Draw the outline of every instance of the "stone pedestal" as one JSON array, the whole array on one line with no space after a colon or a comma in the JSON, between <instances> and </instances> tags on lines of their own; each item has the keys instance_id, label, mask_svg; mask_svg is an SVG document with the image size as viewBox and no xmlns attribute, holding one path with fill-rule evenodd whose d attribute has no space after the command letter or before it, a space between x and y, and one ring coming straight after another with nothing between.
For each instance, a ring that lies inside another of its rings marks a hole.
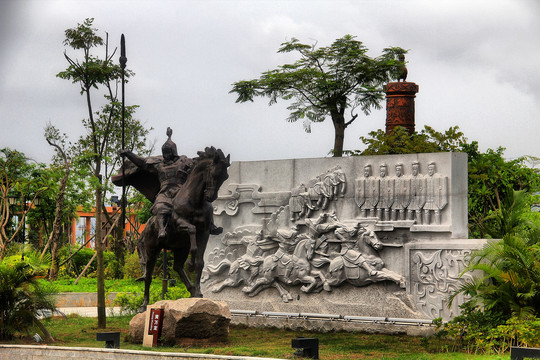
<instances>
[{"instance_id":1,"label":"stone pedestal","mask_svg":"<svg viewBox=\"0 0 540 360\"><path fill-rule=\"evenodd\" d=\"M216 301L200 298L187 298L189 299L169 300L159 301L148 307L147 313L152 308L159 308L164 309L162 336L165 342L170 343L176 343L185 338L198 339L222 339L227 337L229 332L229 324L231 320L231 315L228 305L223 301ZM148 322L149 318L145 312L137 315L130 321L130 338L133 343L141 343L143 340L145 326L144 322Z\"/></svg>"},{"instance_id":2,"label":"stone pedestal","mask_svg":"<svg viewBox=\"0 0 540 360\"><path fill-rule=\"evenodd\" d=\"M412 82L393 82L386 84L385 89L387 104L386 133L389 134L395 127L400 126L405 127L411 135L415 130L415 106L414 101L415 95L419 90L418 85Z\"/></svg>"}]
</instances>

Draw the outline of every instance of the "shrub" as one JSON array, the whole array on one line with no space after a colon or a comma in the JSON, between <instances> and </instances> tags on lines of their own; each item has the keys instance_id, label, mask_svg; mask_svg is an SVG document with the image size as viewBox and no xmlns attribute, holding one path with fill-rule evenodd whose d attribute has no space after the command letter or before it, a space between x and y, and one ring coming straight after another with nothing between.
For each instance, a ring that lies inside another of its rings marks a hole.
<instances>
[{"instance_id":1,"label":"shrub","mask_svg":"<svg viewBox=\"0 0 540 360\"><path fill-rule=\"evenodd\" d=\"M453 346L451 351L464 350L470 353L503 353L509 350L510 346L525 346L532 347L540 345L540 319L533 316L525 318L512 317L506 320L503 314L498 314L492 311L486 311L469 301L460 306L463 311L461 315L444 324L438 323L436 336L442 339L448 339L452 341Z\"/></svg>"},{"instance_id":2,"label":"shrub","mask_svg":"<svg viewBox=\"0 0 540 360\"><path fill-rule=\"evenodd\" d=\"M95 252L93 249L84 247L76 253L73 256L68 262L60 267L59 272L59 276L64 277L77 277L85 267L93 256ZM67 245L61 248L58 252L58 263L61 264L72 254L78 249L78 246ZM97 270L97 261L95 258L86 272L84 276L91 276Z\"/></svg>"},{"instance_id":3,"label":"shrub","mask_svg":"<svg viewBox=\"0 0 540 360\"><path fill-rule=\"evenodd\" d=\"M105 279L119 279L123 278L123 269L120 264L114 252L110 251L106 251L103 253L104 259L104 273Z\"/></svg>"},{"instance_id":4,"label":"shrub","mask_svg":"<svg viewBox=\"0 0 540 360\"><path fill-rule=\"evenodd\" d=\"M55 302L49 289L44 288L37 280L37 275L49 266L46 262L40 262L39 254L32 252L25 255L25 261L21 261L20 257L7 259L0 263L0 340L11 339L16 332L27 331L37 326L42 332L47 339L52 339L50 335L39 319L40 312L44 310L55 311Z\"/></svg>"},{"instance_id":5,"label":"shrub","mask_svg":"<svg viewBox=\"0 0 540 360\"><path fill-rule=\"evenodd\" d=\"M123 275L124 273L124 279L135 279L139 278L142 274L142 273L139 261L139 257L137 252L133 252L135 253L130 254L125 257L125 261Z\"/></svg>"}]
</instances>

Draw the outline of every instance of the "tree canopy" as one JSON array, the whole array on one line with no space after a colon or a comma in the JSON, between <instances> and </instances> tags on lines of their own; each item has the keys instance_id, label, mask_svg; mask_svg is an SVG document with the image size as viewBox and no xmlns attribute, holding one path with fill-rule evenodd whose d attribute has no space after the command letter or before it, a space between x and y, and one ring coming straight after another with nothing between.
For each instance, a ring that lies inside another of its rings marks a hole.
<instances>
[{"instance_id":1,"label":"tree canopy","mask_svg":"<svg viewBox=\"0 0 540 360\"><path fill-rule=\"evenodd\" d=\"M255 96L265 96L270 98L269 106L276 103L278 99L293 100L288 107L290 114L286 121L291 122L303 120L304 131L310 133L312 122L324 122L329 115L332 120L335 132L333 156L342 156L345 129L358 118L357 108L367 116L373 108L377 109L381 108L380 103L384 98L383 85L400 74L403 63L397 60L400 54L404 54L408 51L397 47L384 48L381 56L374 58L367 55L368 49L352 35L346 35L334 41L330 46L317 48L317 44L310 45L302 43L296 38L282 44L277 52L281 53L298 52L300 57L296 62L280 66L276 69L264 72L259 79L247 80L235 82L230 92L238 95L236 102L252 101Z\"/></svg>"}]
</instances>

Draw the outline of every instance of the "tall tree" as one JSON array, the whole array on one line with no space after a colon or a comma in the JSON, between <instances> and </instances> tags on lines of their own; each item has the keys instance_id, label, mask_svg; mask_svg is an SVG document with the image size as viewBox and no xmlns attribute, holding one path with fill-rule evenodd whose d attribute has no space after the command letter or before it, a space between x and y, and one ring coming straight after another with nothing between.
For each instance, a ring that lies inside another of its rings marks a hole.
<instances>
[{"instance_id":1,"label":"tall tree","mask_svg":"<svg viewBox=\"0 0 540 360\"><path fill-rule=\"evenodd\" d=\"M88 118L83 120L83 124L87 130L87 135L81 137L76 145L80 155L78 162L91 170L92 176L89 180L94 190L95 195L96 223L96 246L97 258L98 328L106 328L104 276L103 259L103 238L102 234L104 193L105 187L104 175L113 170L106 164L115 163L111 157L112 149L119 150L116 140L120 131L121 108L117 94L122 73L120 66L113 63L113 58L116 51L109 53L108 38L108 33L105 40L97 34L97 29L93 28L93 19L89 18L74 28L65 30L65 45L73 49L82 51L82 59L74 59L65 52L65 57L70 66L64 71L60 72L57 76L63 79L70 80L80 86L81 93L86 99ZM104 102L99 111L94 111L92 93L103 90ZM131 119L131 114L137 107L127 107L127 122ZM101 58L91 53L95 48L104 52ZM145 137L148 131L144 133L133 133L134 138ZM125 70L128 78L134 74L129 70Z\"/></svg>"},{"instance_id":2,"label":"tall tree","mask_svg":"<svg viewBox=\"0 0 540 360\"><path fill-rule=\"evenodd\" d=\"M346 35L327 47L316 47L317 44L309 45L301 43L295 38L282 44L278 51L280 53L298 52L301 58L292 64L281 65L276 69L264 72L259 79L235 82L230 92L238 94L237 102L253 101L254 96L266 96L270 98L269 106L276 103L279 98L294 101L288 107L290 114L286 121L293 122L302 119L305 132L311 132L311 122L323 122L329 115L333 123L335 131L333 155L342 157L345 129L359 117L355 110L359 107L365 115L369 115L373 108L380 109L380 102L384 99L383 84L399 76L403 63L397 60L399 54L405 54L406 50L397 47L385 48L381 56L373 58L367 55L368 49L352 35ZM345 114L349 109L351 114Z\"/></svg>"}]
</instances>

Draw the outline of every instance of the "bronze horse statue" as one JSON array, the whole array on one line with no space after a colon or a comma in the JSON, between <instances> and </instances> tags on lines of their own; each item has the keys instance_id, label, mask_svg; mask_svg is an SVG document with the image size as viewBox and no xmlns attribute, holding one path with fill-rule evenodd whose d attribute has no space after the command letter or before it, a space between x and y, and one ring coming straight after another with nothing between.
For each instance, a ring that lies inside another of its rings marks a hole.
<instances>
[{"instance_id":1,"label":"bronze horse statue","mask_svg":"<svg viewBox=\"0 0 540 360\"><path fill-rule=\"evenodd\" d=\"M192 297L202 297L200 286L200 281L204 265L204 254L213 222L213 209L211 203L217 198L219 189L223 182L228 178L227 169L230 165L230 155L225 157L222 151L213 147L207 147L204 152L198 152L198 157L194 159L191 168L185 182L174 196L172 213L168 222L166 236L158 236L159 229L157 217L155 215L151 217L141 235L138 246L141 263L145 267L143 276L145 282L144 299L140 311L145 311L149 301L149 291L153 273L157 258L162 249L171 250L174 256L174 269L179 275ZM190 254L189 269L194 271L195 275L193 283L183 267ZM112 181L118 185L121 181L117 178ZM133 184L137 189L137 184Z\"/></svg>"}]
</instances>

